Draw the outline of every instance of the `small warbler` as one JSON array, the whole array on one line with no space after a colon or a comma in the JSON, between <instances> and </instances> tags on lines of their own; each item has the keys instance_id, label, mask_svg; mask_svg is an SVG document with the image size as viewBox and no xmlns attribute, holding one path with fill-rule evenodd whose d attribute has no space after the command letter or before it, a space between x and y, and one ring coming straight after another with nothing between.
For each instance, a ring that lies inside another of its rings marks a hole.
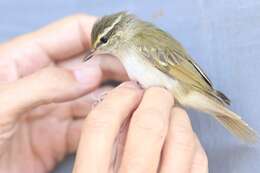
<instances>
[{"instance_id":1,"label":"small warbler","mask_svg":"<svg viewBox=\"0 0 260 173\"><path fill-rule=\"evenodd\" d=\"M153 86L162 86L168 89L174 96L181 105L189 107L208 113L219 122L233 134L246 142L255 143L257 139L257 133L248 126L246 122L242 120L240 116L228 109L230 101L223 93L214 88L211 81L195 61L189 55L179 42L169 34L150 23L137 18L136 16L123 12L118 13L102 17L94 24L91 35L92 50L90 54L84 58L85 61L98 54L111 54L117 57L125 68L130 78L139 82L145 88Z\"/></svg>"}]
</instances>

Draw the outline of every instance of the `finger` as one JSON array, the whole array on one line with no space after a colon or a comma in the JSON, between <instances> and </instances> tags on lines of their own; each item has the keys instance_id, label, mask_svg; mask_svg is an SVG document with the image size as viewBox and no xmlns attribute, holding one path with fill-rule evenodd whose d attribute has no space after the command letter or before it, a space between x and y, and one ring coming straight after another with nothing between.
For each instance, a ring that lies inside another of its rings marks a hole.
<instances>
[{"instance_id":1,"label":"finger","mask_svg":"<svg viewBox=\"0 0 260 173\"><path fill-rule=\"evenodd\" d=\"M195 134L196 141L195 139L196 143L196 149L192 164L191 169L191 173L208 173L208 161L207 156L199 140L198 139L198 138Z\"/></svg>"},{"instance_id":2,"label":"finger","mask_svg":"<svg viewBox=\"0 0 260 173\"><path fill-rule=\"evenodd\" d=\"M167 137L163 151L163 153L161 163L160 173L177 172L186 173L190 173L192 163L195 151L195 145L196 147L195 139L190 120L187 114L183 109L174 107L176 108L173 108L172 113L171 121Z\"/></svg>"},{"instance_id":3,"label":"finger","mask_svg":"<svg viewBox=\"0 0 260 173\"><path fill-rule=\"evenodd\" d=\"M132 117L130 117L125 120L120 129L119 133L116 138L114 143L113 150L112 159L109 172L113 173L118 172L121 164L125 144L128 130L129 126L130 118Z\"/></svg>"},{"instance_id":4,"label":"finger","mask_svg":"<svg viewBox=\"0 0 260 173\"><path fill-rule=\"evenodd\" d=\"M109 86L105 86L100 88L99 88L92 92L88 94L83 96L78 99L62 103L55 103L43 105L36 108L30 111L30 115L34 117L39 117L48 115L50 112L58 115L64 118L73 119L81 119L86 117L93 107L94 104L100 100L103 94L111 90L113 88Z\"/></svg>"},{"instance_id":5,"label":"finger","mask_svg":"<svg viewBox=\"0 0 260 173\"><path fill-rule=\"evenodd\" d=\"M113 87L109 86L106 86L99 88L89 94L78 99L67 103L69 104L68 106L70 109L70 115L68 116L75 118L75 119L80 118L85 118L87 115L92 109L94 104L95 104L101 100L103 99L104 95L113 89Z\"/></svg>"},{"instance_id":6,"label":"finger","mask_svg":"<svg viewBox=\"0 0 260 173\"><path fill-rule=\"evenodd\" d=\"M90 172L93 173L103 172L107 172L109 168L112 156L112 152L114 141L119 131L120 127L123 122L137 106L141 98L142 92L137 86L132 83L124 83L124 84L110 92L107 95L101 103L92 111L90 113L85 121L77 155L76 163L74 169L74 173Z\"/></svg>"},{"instance_id":7,"label":"finger","mask_svg":"<svg viewBox=\"0 0 260 173\"><path fill-rule=\"evenodd\" d=\"M108 55L104 55L102 56L98 56L94 57L92 61L90 59L90 62L88 63L93 64L91 63L97 61L102 70L103 74L103 80L113 80L124 81L129 79L124 67L123 66L120 61L116 58Z\"/></svg>"},{"instance_id":8,"label":"finger","mask_svg":"<svg viewBox=\"0 0 260 173\"><path fill-rule=\"evenodd\" d=\"M171 107L173 106L173 99L172 95L165 90L161 88L149 88L145 93L142 101L138 108L134 114L131 120L127 137L126 145L124 151L122 162L119 172L122 173L139 173L146 172L153 173L157 172L158 162L159 164L161 150L164 142L168 127L168 122L169 120Z\"/></svg>"},{"instance_id":9,"label":"finger","mask_svg":"<svg viewBox=\"0 0 260 173\"><path fill-rule=\"evenodd\" d=\"M113 150L112 151L112 159L110 167L111 172L117 172L119 168L121 162L123 151L124 146L126 138L126 134L128 127L128 121L125 121L121 127L119 133L116 138L114 142ZM66 151L68 154L75 153L78 147L78 146L80 139L82 127L84 123L84 119L82 118L80 119L72 120L68 127L67 134L67 151Z\"/></svg>"},{"instance_id":10,"label":"finger","mask_svg":"<svg viewBox=\"0 0 260 173\"><path fill-rule=\"evenodd\" d=\"M50 64L53 61L57 61L69 58L83 52L90 47L90 38L92 27L96 19L96 18L92 16L82 15L76 15L74 16L68 17L59 21L49 25L37 31L14 39L4 44L0 45L0 58L3 59L12 60L12 64L8 63L9 65L13 64L17 66L17 72L22 76L24 76L35 71L35 70Z\"/></svg>"},{"instance_id":11,"label":"finger","mask_svg":"<svg viewBox=\"0 0 260 173\"><path fill-rule=\"evenodd\" d=\"M75 98L79 97L92 90L101 82L96 79L100 79L100 72L95 70L97 68L87 68L81 73L85 73L85 77L78 77L77 74L65 69L54 67L49 67L41 70L31 75L21 79L15 82L0 86L0 114L5 116L1 116L0 122L5 121L5 117L14 120L19 115L26 111L43 104L56 103L64 101L68 101Z\"/></svg>"},{"instance_id":12,"label":"finger","mask_svg":"<svg viewBox=\"0 0 260 173\"><path fill-rule=\"evenodd\" d=\"M74 70L77 69L89 67L97 67L102 73L102 81L111 80L123 81L128 80L128 76L123 66L117 58L109 55L102 55L93 57L93 58L86 62L82 62L82 60L85 55L86 54L82 54L72 59L69 59L58 63L59 66Z\"/></svg>"},{"instance_id":13,"label":"finger","mask_svg":"<svg viewBox=\"0 0 260 173\"><path fill-rule=\"evenodd\" d=\"M79 120L75 120L71 121L71 122L68 127L66 139L67 143L66 147L67 151L65 151L69 154L73 154L72 153L76 152L80 140L81 132L84 122L84 119L77 119Z\"/></svg>"}]
</instances>

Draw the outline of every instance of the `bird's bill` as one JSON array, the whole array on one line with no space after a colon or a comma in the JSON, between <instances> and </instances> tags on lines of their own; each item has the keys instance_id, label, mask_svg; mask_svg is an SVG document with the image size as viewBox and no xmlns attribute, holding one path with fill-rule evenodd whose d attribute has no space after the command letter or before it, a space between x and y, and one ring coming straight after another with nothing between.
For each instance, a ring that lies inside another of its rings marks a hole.
<instances>
[{"instance_id":1,"label":"bird's bill","mask_svg":"<svg viewBox=\"0 0 260 173\"><path fill-rule=\"evenodd\" d=\"M98 55L102 55L111 54L97 49L92 49L89 54L84 57L83 60L85 62L89 60L95 56Z\"/></svg>"},{"instance_id":2,"label":"bird's bill","mask_svg":"<svg viewBox=\"0 0 260 173\"><path fill-rule=\"evenodd\" d=\"M90 54L86 55L83 59L84 63L85 62L89 60L94 56L98 53L97 52L96 49L92 49L90 52Z\"/></svg>"}]
</instances>

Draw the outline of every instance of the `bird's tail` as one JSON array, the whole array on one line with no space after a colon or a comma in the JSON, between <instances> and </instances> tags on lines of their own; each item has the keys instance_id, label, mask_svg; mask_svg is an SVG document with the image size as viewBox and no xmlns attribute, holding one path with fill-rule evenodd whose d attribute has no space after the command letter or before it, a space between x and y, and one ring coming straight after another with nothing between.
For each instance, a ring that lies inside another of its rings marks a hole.
<instances>
[{"instance_id":1,"label":"bird's tail","mask_svg":"<svg viewBox=\"0 0 260 173\"><path fill-rule=\"evenodd\" d=\"M251 128L250 128L246 122L241 119L232 118L227 116L220 115L216 115L215 117L218 122L219 122L234 135L246 142L251 143L256 143L257 139L257 135L255 131Z\"/></svg>"},{"instance_id":2,"label":"bird's tail","mask_svg":"<svg viewBox=\"0 0 260 173\"><path fill-rule=\"evenodd\" d=\"M182 105L190 107L210 114L228 130L234 135L244 141L250 143L255 143L258 139L257 133L251 128L249 126L246 122L242 120L240 116L228 109L223 103L219 102L211 96L210 95L201 93L196 91L192 91L187 95L185 97L177 98L178 100Z\"/></svg>"}]
</instances>

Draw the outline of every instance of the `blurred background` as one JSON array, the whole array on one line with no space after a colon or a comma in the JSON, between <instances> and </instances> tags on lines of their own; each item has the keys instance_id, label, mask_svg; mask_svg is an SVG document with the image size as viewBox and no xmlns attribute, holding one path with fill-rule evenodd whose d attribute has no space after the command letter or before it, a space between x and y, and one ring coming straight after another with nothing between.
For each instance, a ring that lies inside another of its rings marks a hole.
<instances>
[{"instance_id":1,"label":"blurred background","mask_svg":"<svg viewBox=\"0 0 260 173\"><path fill-rule=\"evenodd\" d=\"M253 127L260 133L260 104L259 104L260 92L259 88L260 80L260 1L254 0L191 0L166 0L162 1L150 0L131 0L122 1L94 0L90 1L86 0L45 0L41 1L33 0L0 0L0 41L3 42L18 35L33 31L49 23L69 15L77 13L86 13L99 16L125 10L129 11L148 21L152 22L169 32L183 44L194 58L205 70L217 88L225 93L232 101L232 109L239 114ZM242 173L255 172L260 169L260 144L249 146L244 144L234 138L213 120L201 113L189 109L189 113L193 123L193 126L206 150L209 160L210 173ZM72 169L74 157L70 155L67 160L60 164L53 173L69 173Z\"/></svg>"}]
</instances>

